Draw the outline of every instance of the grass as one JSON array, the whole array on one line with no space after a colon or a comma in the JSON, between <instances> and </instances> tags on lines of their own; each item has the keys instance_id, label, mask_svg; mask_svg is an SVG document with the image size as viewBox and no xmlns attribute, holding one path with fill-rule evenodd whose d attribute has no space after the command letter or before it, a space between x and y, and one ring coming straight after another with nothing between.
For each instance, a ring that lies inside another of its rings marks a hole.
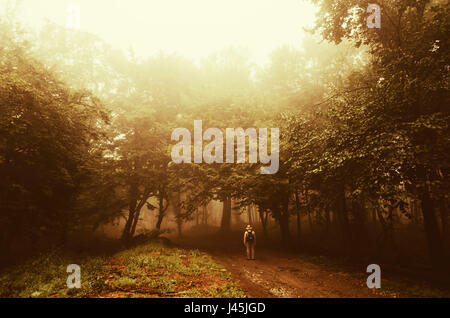
<instances>
[{"instance_id":1,"label":"grass","mask_svg":"<svg viewBox=\"0 0 450 318\"><path fill-rule=\"evenodd\" d=\"M208 255L196 250L181 249L167 246L162 241L156 240L130 249L124 250L108 257L85 257L69 255L57 250L40 256L22 265L4 272L0 276L0 297L26 298L73 297L106 297L110 298L125 297L204 297L219 298L224 297L239 298L246 297L245 293L232 282L230 275L226 270L214 262ZM66 271L68 264L78 264L81 268L81 289L68 289L66 285L68 275Z\"/></svg>"}]
</instances>

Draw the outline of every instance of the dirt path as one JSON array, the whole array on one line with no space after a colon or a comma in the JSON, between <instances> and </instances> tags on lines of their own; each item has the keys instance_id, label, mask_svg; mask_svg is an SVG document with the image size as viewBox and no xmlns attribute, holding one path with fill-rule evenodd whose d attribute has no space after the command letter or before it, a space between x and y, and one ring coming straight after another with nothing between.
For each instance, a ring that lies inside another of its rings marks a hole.
<instances>
[{"instance_id":1,"label":"dirt path","mask_svg":"<svg viewBox=\"0 0 450 318\"><path fill-rule=\"evenodd\" d=\"M329 297L333 298L346 297L371 297L375 296L367 287L364 280L358 279L347 273L329 271L314 264L297 258L290 258L265 250L261 251L257 260L253 261L247 261L243 255L225 255L218 253L212 253L214 259L230 271L240 286L252 297L287 297L291 298L304 297Z\"/></svg>"},{"instance_id":2,"label":"dirt path","mask_svg":"<svg viewBox=\"0 0 450 318\"><path fill-rule=\"evenodd\" d=\"M317 265L296 255L273 250L263 247L257 247L256 261L248 261L245 256L245 251L238 238L221 239L213 237L192 237L177 241L178 245L191 248L197 248L209 253L215 261L223 265L231 274L236 283L251 297L266 298L283 297L296 298L300 297L315 298L368 297L395 297L395 294L380 292L376 293L366 286L366 275L363 270L359 273L342 272L332 268L328 268L324 265Z\"/></svg>"}]
</instances>

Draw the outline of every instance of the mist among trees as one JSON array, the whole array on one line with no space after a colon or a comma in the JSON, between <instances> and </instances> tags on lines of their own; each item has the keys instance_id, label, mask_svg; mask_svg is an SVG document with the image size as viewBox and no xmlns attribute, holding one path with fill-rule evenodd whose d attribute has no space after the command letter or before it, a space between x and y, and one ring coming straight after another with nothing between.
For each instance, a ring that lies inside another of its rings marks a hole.
<instances>
[{"instance_id":1,"label":"mist among trees","mask_svg":"<svg viewBox=\"0 0 450 318\"><path fill-rule=\"evenodd\" d=\"M315 251L357 259L380 257L426 264L438 272L448 270L450 255L449 168L450 159L449 120L449 1L382 1L383 19L381 29L365 28L366 10L347 11L356 6L365 9L370 1L337 0L314 0L320 9L315 27L303 41L302 49L284 46L274 50L267 65L253 64L245 49L229 47L197 63L178 55L164 52L144 59L116 49L95 35L49 23L40 31L27 29L16 21L13 9L0 18L0 226L2 262L12 263L52 247L66 245L76 233L94 232L106 225L120 221L120 242L130 244L143 228L154 235L163 235L168 230L182 238L186 228L215 218L218 232L230 232L248 222L258 229L259 240L296 251ZM278 127L280 131L280 166L277 174L260 175L261 164L173 164L170 156L172 131L179 127L193 128L194 120L203 120L203 126L224 129L231 127ZM150 229L141 224L147 215L155 220ZM236 214L241 223L233 222Z\"/></svg>"}]
</instances>

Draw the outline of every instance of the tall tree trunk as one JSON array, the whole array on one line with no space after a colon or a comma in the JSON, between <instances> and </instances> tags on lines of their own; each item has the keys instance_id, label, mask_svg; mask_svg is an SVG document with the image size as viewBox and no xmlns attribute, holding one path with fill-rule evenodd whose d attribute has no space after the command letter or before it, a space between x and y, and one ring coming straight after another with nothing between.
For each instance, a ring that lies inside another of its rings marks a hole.
<instances>
[{"instance_id":1,"label":"tall tree trunk","mask_svg":"<svg viewBox=\"0 0 450 318\"><path fill-rule=\"evenodd\" d=\"M327 204L325 207L325 211L326 227L326 232L328 236L329 234L331 222L330 207L328 204Z\"/></svg>"},{"instance_id":2,"label":"tall tree trunk","mask_svg":"<svg viewBox=\"0 0 450 318\"><path fill-rule=\"evenodd\" d=\"M172 200L176 221L178 233L178 237L181 238L182 236L182 225L183 221L181 215L182 213L180 204L181 200L181 193L177 191L174 195Z\"/></svg>"},{"instance_id":3,"label":"tall tree trunk","mask_svg":"<svg viewBox=\"0 0 450 318\"><path fill-rule=\"evenodd\" d=\"M288 246L291 242L290 238L289 221L289 195L290 194L286 193L281 204L281 208L279 221L281 236L282 242L284 246Z\"/></svg>"},{"instance_id":4,"label":"tall tree trunk","mask_svg":"<svg viewBox=\"0 0 450 318\"><path fill-rule=\"evenodd\" d=\"M202 207L202 224L207 225L208 223L209 212L208 209L208 204L204 204Z\"/></svg>"},{"instance_id":5,"label":"tall tree trunk","mask_svg":"<svg viewBox=\"0 0 450 318\"><path fill-rule=\"evenodd\" d=\"M267 225L268 217L268 213L262 208L258 206L258 211L260 219L262 225L263 231L264 240L267 241L268 241L269 237L268 236Z\"/></svg>"},{"instance_id":6,"label":"tall tree trunk","mask_svg":"<svg viewBox=\"0 0 450 318\"><path fill-rule=\"evenodd\" d=\"M253 224L252 212L252 208L251 205L248 205L247 208L248 218L248 222L249 224Z\"/></svg>"},{"instance_id":7,"label":"tall tree trunk","mask_svg":"<svg viewBox=\"0 0 450 318\"><path fill-rule=\"evenodd\" d=\"M429 253L431 263L434 268L439 271L444 270L445 260L440 232L436 216L435 207L435 203L430 196L427 189L424 189L421 198L421 204L422 212L424 223L424 227Z\"/></svg>"},{"instance_id":8,"label":"tall tree trunk","mask_svg":"<svg viewBox=\"0 0 450 318\"><path fill-rule=\"evenodd\" d=\"M287 213L283 212L282 213L279 221L280 225L281 237L282 243L285 247L286 246L290 244L290 240L289 223L289 217Z\"/></svg>"},{"instance_id":9,"label":"tall tree trunk","mask_svg":"<svg viewBox=\"0 0 450 318\"><path fill-rule=\"evenodd\" d=\"M351 205L351 211L353 218L354 226L352 229L352 236L353 240L352 248L357 252L363 254L365 253L370 242L366 225L367 221L367 214L366 206L358 201L354 200ZM395 215L391 214L391 221L394 222L394 216ZM391 211L392 213L395 211Z\"/></svg>"},{"instance_id":10,"label":"tall tree trunk","mask_svg":"<svg viewBox=\"0 0 450 318\"><path fill-rule=\"evenodd\" d=\"M341 229L343 243L343 247L346 254L349 255L351 251L351 238L350 227L347 208L345 194L345 190L343 186L341 189L337 189L338 193L337 204L336 210L338 214L338 217Z\"/></svg>"},{"instance_id":11,"label":"tall tree trunk","mask_svg":"<svg viewBox=\"0 0 450 318\"><path fill-rule=\"evenodd\" d=\"M223 203L223 209L221 225L220 231L226 232L230 231L231 225L231 197L228 196L224 198Z\"/></svg>"},{"instance_id":12,"label":"tall tree trunk","mask_svg":"<svg viewBox=\"0 0 450 318\"><path fill-rule=\"evenodd\" d=\"M311 211L309 207L307 212L308 216L308 222L311 234L313 231L313 227L314 229L311 215Z\"/></svg>"},{"instance_id":13,"label":"tall tree trunk","mask_svg":"<svg viewBox=\"0 0 450 318\"><path fill-rule=\"evenodd\" d=\"M301 241L301 218L300 203L297 190L295 190L295 201L296 207L297 225L297 238L299 244Z\"/></svg>"},{"instance_id":14,"label":"tall tree trunk","mask_svg":"<svg viewBox=\"0 0 450 318\"><path fill-rule=\"evenodd\" d=\"M306 204L306 211L308 218L309 230L312 234L313 230L313 224L311 216L311 210L310 205L308 201L309 201L309 191L305 186L304 192L304 196Z\"/></svg>"}]
</instances>

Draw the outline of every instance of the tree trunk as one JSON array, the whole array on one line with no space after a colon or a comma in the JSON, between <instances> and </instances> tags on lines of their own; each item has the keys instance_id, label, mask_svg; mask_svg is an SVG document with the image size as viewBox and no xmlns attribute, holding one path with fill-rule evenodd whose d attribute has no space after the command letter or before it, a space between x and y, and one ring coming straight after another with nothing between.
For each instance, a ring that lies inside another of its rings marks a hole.
<instances>
[{"instance_id":1,"label":"tree trunk","mask_svg":"<svg viewBox=\"0 0 450 318\"><path fill-rule=\"evenodd\" d=\"M308 189L305 187L304 191L304 195L306 204L306 211L308 218L309 230L312 234L313 230L313 224L311 216L311 209L308 201L309 199L308 193Z\"/></svg>"},{"instance_id":2,"label":"tree trunk","mask_svg":"<svg viewBox=\"0 0 450 318\"><path fill-rule=\"evenodd\" d=\"M136 210L132 226L129 236L129 238L132 238L134 236L139 219L142 206L138 206L137 210Z\"/></svg>"},{"instance_id":3,"label":"tree trunk","mask_svg":"<svg viewBox=\"0 0 450 318\"><path fill-rule=\"evenodd\" d=\"M146 203L148 198L147 196L149 195L145 194L144 195L144 196L138 204L135 210L134 218L131 230L129 236L129 238L132 238L134 236L139 219L141 211L143 207Z\"/></svg>"},{"instance_id":4,"label":"tree trunk","mask_svg":"<svg viewBox=\"0 0 450 318\"><path fill-rule=\"evenodd\" d=\"M268 214L263 208L259 207L258 206L258 211L260 219L262 225L263 231L264 240L267 241L268 241L269 237L268 238L267 224L268 218Z\"/></svg>"},{"instance_id":5,"label":"tree trunk","mask_svg":"<svg viewBox=\"0 0 450 318\"><path fill-rule=\"evenodd\" d=\"M223 201L223 209L221 225L220 231L226 232L230 231L231 223L231 198L229 197L225 197Z\"/></svg>"},{"instance_id":6,"label":"tree trunk","mask_svg":"<svg viewBox=\"0 0 450 318\"><path fill-rule=\"evenodd\" d=\"M327 204L325 208L326 227L326 232L328 236L329 234L331 222L330 208L328 204Z\"/></svg>"},{"instance_id":7,"label":"tree trunk","mask_svg":"<svg viewBox=\"0 0 450 318\"><path fill-rule=\"evenodd\" d=\"M158 217L156 225L156 229L159 231L160 231L162 222L165 215L165 213L168 207L169 203L168 199L166 197L166 206L164 206L164 200L166 196L165 190L163 186L159 191L158 195L159 203L159 210Z\"/></svg>"},{"instance_id":8,"label":"tree trunk","mask_svg":"<svg viewBox=\"0 0 450 318\"><path fill-rule=\"evenodd\" d=\"M130 234L136 211L137 204L138 198L138 189L136 184L132 183L129 190L129 207L128 218L127 220L121 237L122 241L127 242L130 238Z\"/></svg>"},{"instance_id":9,"label":"tree trunk","mask_svg":"<svg viewBox=\"0 0 450 318\"><path fill-rule=\"evenodd\" d=\"M161 225L164 217L164 212L163 202L164 200L161 196L159 199L159 211L156 225L156 229L159 230L161 229Z\"/></svg>"},{"instance_id":10,"label":"tree trunk","mask_svg":"<svg viewBox=\"0 0 450 318\"><path fill-rule=\"evenodd\" d=\"M199 210L197 207L195 211L196 219L196 226L200 225L199 224Z\"/></svg>"},{"instance_id":11,"label":"tree trunk","mask_svg":"<svg viewBox=\"0 0 450 318\"><path fill-rule=\"evenodd\" d=\"M121 239L125 242L129 240L130 239L130 235L131 229L133 223L135 212L135 207L130 207L129 209L128 218L125 225L122 235Z\"/></svg>"},{"instance_id":12,"label":"tree trunk","mask_svg":"<svg viewBox=\"0 0 450 318\"><path fill-rule=\"evenodd\" d=\"M444 256L440 231L437 220L435 210L435 202L431 199L427 189L424 189L421 198L421 204L422 212L424 223L424 227L429 253L431 263L434 268L439 271L444 270L445 257Z\"/></svg>"},{"instance_id":13,"label":"tree trunk","mask_svg":"<svg viewBox=\"0 0 450 318\"><path fill-rule=\"evenodd\" d=\"M203 205L202 210L202 223L205 225L209 224L208 223L209 212L208 209L208 204L204 204L206 205Z\"/></svg>"},{"instance_id":14,"label":"tree trunk","mask_svg":"<svg viewBox=\"0 0 450 318\"><path fill-rule=\"evenodd\" d=\"M338 193L336 212L337 211L342 234L343 246L345 252L348 256L351 251L351 239L350 226L348 217L348 213L346 203L345 192L344 188L340 188L342 189L337 189Z\"/></svg>"},{"instance_id":15,"label":"tree trunk","mask_svg":"<svg viewBox=\"0 0 450 318\"><path fill-rule=\"evenodd\" d=\"M279 223L280 223L281 239L283 245L286 246L290 244L289 222L289 218L287 214L287 213L282 212L281 217Z\"/></svg>"},{"instance_id":16,"label":"tree trunk","mask_svg":"<svg viewBox=\"0 0 450 318\"><path fill-rule=\"evenodd\" d=\"M444 248L447 252L450 252L450 215L447 202L443 201L441 202L440 203L440 212L442 227L442 237ZM449 254L446 256L450 258L450 255Z\"/></svg>"},{"instance_id":17,"label":"tree trunk","mask_svg":"<svg viewBox=\"0 0 450 318\"><path fill-rule=\"evenodd\" d=\"M286 246L290 245L291 241L290 240L289 219L289 194L286 193L282 202L281 207L279 222L281 235L282 242L284 246Z\"/></svg>"},{"instance_id":18,"label":"tree trunk","mask_svg":"<svg viewBox=\"0 0 450 318\"><path fill-rule=\"evenodd\" d=\"M173 202L173 206L175 215L178 233L178 237L181 238L182 236L182 225L183 221L181 215L181 208L180 204L181 200L181 196L180 192L176 192L171 201Z\"/></svg>"},{"instance_id":19,"label":"tree trunk","mask_svg":"<svg viewBox=\"0 0 450 318\"><path fill-rule=\"evenodd\" d=\"M295 194L296 214L297 218L297 239L300 244L301 241L301 217L300 204L298 196L298 192L296 189Z\"/></svg>"}]
</instances>

